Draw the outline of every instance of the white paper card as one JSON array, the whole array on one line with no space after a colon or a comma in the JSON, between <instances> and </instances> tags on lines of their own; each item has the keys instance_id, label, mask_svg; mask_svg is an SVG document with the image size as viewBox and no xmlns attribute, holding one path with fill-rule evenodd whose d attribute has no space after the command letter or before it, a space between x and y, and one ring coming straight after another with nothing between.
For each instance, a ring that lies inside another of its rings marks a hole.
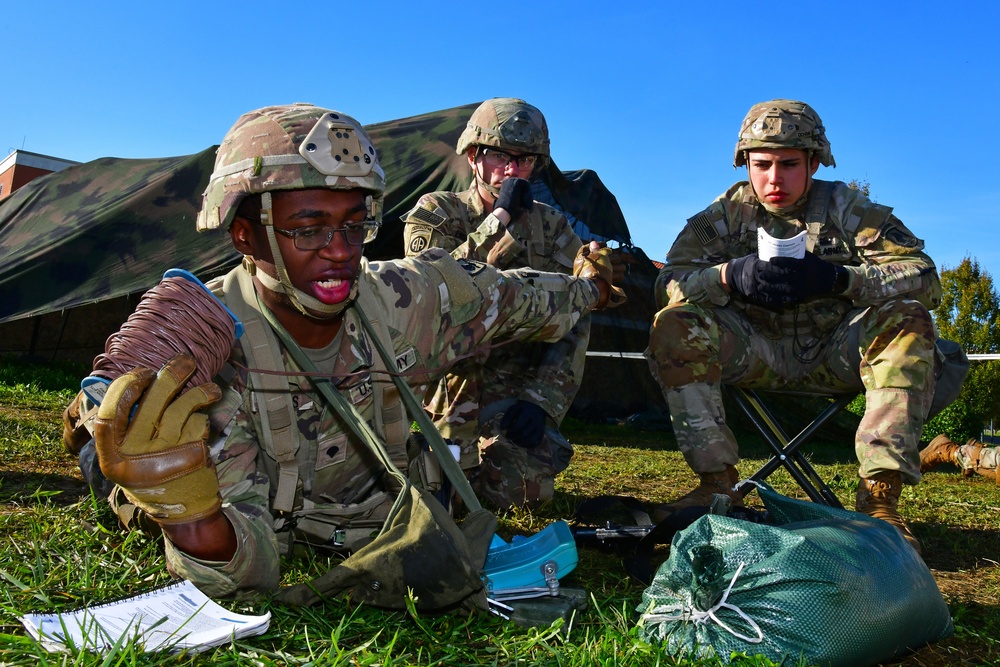
<instances>
[{"instance_id":1,"label":"white paper card","mask_svg":"<svg viewBox=\"0 0 1000 667\"><path fill-rule=\"evenodd\" d=\"M805 253L807 233L805 229L795 236L788 239L779 239L772 237L764 228L758 227L758 256L761 260L768 261L773 257L790 257L802 259Z\"/></svg>"},{"instance_id":2,"label":"white paper card","mask_svg":"<svg viewBox=\"0 0 1000 667\"><path fill-rule=\"evenodd\" d=\"M259 616L238 614L222 607L206 596L188 580L122 600L62 613L25 614L20 619L31 635L50 651L64 650L69 643L78 648L102 652L134 636L139 638L145 651L190 649L195 652L227 643L234 637L238 638L264 633L269 626L270 612Z\"/></svg>"}]
</instances>

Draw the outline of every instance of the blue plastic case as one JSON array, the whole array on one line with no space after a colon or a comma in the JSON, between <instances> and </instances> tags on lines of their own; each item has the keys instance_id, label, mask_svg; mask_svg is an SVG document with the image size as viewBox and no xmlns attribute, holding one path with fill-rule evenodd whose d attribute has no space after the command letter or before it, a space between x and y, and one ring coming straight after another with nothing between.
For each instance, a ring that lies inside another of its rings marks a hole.
<instances>
[{"instance_id":1,"label":"blue plastic case","mask_svg":"<svg viewBox=\"0 0 1000 667\"><path fill-rule=\"evenodd\" d=\"M500 600L545 596L557 596L559 592L559 579L573 570L579 561L576 544L567 522L557 520L535 535L526 537L516 536L508 543L495 534L484 567L489 597Z\"/></svg>"}]
</instances>

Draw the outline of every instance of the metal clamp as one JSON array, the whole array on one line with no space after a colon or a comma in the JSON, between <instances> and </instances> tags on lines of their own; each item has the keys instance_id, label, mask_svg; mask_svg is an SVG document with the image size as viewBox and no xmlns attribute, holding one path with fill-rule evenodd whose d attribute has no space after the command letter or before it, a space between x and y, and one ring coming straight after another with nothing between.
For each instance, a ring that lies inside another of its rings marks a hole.
<instances>
[{"instance_id":1,"label":"metal clamp","mask_svg":"<svg viewBox=\"0 0 1000 667\"><path fill-rule=\"evenodd\" d=\"M540 567L541 573L543 574L546 586L542 587L518 587L495 590L491 589L490 593L493 601L505 601L549 596L558 598L560 585L557 577L558 565L553 559L543 563Z\"/></svg>"}]
</instances>

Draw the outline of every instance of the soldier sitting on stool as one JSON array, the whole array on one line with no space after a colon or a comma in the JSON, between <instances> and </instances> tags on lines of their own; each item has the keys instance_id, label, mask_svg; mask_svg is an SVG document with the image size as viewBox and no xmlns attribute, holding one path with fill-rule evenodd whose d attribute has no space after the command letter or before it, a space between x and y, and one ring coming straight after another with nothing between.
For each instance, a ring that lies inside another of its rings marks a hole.
<instances>
[{"instance_id":1,"label":"soldier sitting on stool","mask_svg":"<svg viewBox=\"0 0 1000 667\"><path fill-rule=\"evenodd\" d=\"M844 183L813 180L819 165L836 166L821 120L809 104L780 98L754 105L742 122L733 165L748 167L748 180L736 183L702 212L689 219L669 251L655 287L659 310L654 319L647 356L665 395L679 447L701 482L693 491L656 509L658 520L683 507L709 504L712 493L736 494L738 445L725 420L720 385L826 393L865 391L866 408L854 441L860 467L855 509L893 524L918 551L921 547L896 509L903 483L914 484L921 478L917 443L933 397L935 333L929 310L939 305L941 289L935 265L923 251L923 244L893 215L890 207L876 204ZM806 251L802 258L777 257L765 262L758 255L758 228L781 240L806 233Z\"/></svg>"}]
</instances>

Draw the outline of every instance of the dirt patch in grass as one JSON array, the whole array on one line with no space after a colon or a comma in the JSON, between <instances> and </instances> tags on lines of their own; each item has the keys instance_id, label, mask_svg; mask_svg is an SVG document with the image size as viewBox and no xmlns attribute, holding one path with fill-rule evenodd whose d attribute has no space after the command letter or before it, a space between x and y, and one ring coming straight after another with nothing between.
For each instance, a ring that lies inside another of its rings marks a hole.
<instances>
[{"instance_id":1,"label":"dirt patch in grass","mask_svg":"<svg viewBox=\"0 0 1000 667\"><path fill-rule=\"evenodd\" d=\"M81 497L89 495L89 490L81 475L77 458L62 449L60 443L42 442L32 444L33 450L24 445L23 451L10 453L0 464L0 503L20 503L35 496L39 492L46 493L52 501L60 505L68 505L79 501ZM44 428L52 433L61 433L61 413L51 408L0 405L0 421L15 426L23 424L27 428Z\"/></svg>"}]
</instances>

